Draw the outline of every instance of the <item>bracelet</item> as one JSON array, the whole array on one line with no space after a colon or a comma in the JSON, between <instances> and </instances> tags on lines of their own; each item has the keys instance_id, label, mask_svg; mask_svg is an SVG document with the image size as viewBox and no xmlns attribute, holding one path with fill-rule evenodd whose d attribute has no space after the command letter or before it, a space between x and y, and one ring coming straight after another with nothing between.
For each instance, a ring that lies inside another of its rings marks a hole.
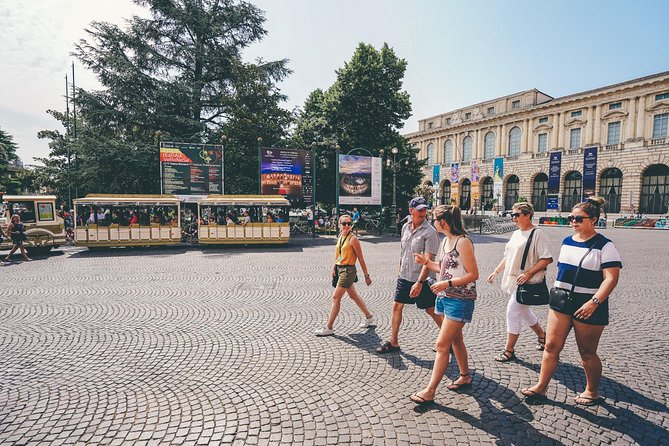
<instances>
[{"instance_id":1,"label":"bracelet","mask_svg":"<svg viewBox=\"0 0 669 446\"><path fill-rule=\"evenodd\" d=\"M370 274L364 274L365 279L366 278L369 278L370 276Z\"/></svg>"},{"instance_id":2,"label":"bracelet","mask_svg":"<svg viewBox=\"0 0 669 446\"><path fill-rule=\"evenodd\" d=\"M453 287L452 282L452 280L448 280L448 284L449 288L452 288Z\"/></svg>"}]
</instances>

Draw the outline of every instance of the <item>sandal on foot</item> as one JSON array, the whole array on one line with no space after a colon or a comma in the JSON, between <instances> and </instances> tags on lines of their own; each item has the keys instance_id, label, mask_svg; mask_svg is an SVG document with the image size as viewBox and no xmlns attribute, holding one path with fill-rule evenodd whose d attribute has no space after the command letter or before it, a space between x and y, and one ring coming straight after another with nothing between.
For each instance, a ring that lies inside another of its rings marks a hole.
<instances>
[{"instance_id":1,"label":"sandal on foot","mask_svg":"<svg viewBox=\"0 0 669 446\"><path fill-rule=\"evenodd\" d=\"M434 399L429 400L422 397L416 393L415 393L408 398L417 405L422 406L434 403Z\"/></svg>"},{"instance_id":2,"label":"sandal on foot","mask_svg":"<svg viewBox=\"0 0 669 446\"><path fill-rule=\"evenodd\" d=\"M544 351L546 342L546 338L545 336L543 337L538 337L538 344L536 348L539 351Z\"/></svg>"},{"instance_id":3,"label":"sandal on foot","mask_svg":"<svg viewBox=\"0 0 669 446\"><path fill-rule=\"evenodd\" d=\"M453 382L447 386L447 389L453 391L457 391L471 387L473 381L470 377L470 381L466 383L459 383ZM470 372L465 374L460 374L460 377L464 378L470 376Z\"/></svg>"},{"instance_id":4,"label":"sandal on foot","mask_svg":"<svg viewBox=\"0 0 669 446\"><path fill-rule=\"evenodd\" d=\"M546 395L540 394L536 392L529 389L522 389L521 392L525 397L524 402L529 405L540 405L545 403L548 399Z\"/></svg>"},{"instance_id":5,"label":"sandal on foot","mask_svg":"<svg viewBox=\"0 0 669 446\"><path fill-rule=\"evenodd\" d=\"M376 352L381 354L392 353L390 352L400 351L400 347L398 346L393 346L390 341L386 341L386 342L376 349Z\"/></svg>"},{"instance_id":6,"label":"sandal on foot","mask_svg":"<svg viewBox=\"0 0 669 446\"><path fill-rule=\"evenodd\" d=\"M575 396L574 399L576 404L584 406L593 406L599 404L601 401L601 397L592 398L590 397L586 397L579 394L579 395ZM583 401L578 401L581 400Z\"/></svg>"},{"instance_id":7,"label":"sandal on foot","mask_svg":"<svg viewBox=\"0 0 669 446\"><path fill-rule=\"evenodd\" d=\"M498 362L509 362L516 359L515 352L515 351L504 350L504 351L493 359Z\"/></svg>"}]
</instances>

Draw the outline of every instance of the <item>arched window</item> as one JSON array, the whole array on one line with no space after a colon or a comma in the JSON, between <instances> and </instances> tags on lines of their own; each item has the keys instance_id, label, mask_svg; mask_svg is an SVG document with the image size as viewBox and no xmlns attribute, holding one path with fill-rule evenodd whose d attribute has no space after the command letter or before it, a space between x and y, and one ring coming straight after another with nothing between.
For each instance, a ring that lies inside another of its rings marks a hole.
<instances>
[{"instance_id":1,"label":"arched window","mask_svg":"<svg viewBox=\"0 0 669 446\"><path fill-rule=\"evenodd\" d=\"M464 179L461 183L460 208L466 210L470 209L471 205L471 183L469 179Z\"/></svg>"},{"instance_id":2,"label":"arched window","mask_svg":"<svg viewBox=\"0 0 669 446\"><path fill-rule=\"evenodd\" d=\"M643 213L654 214L667 214L669 207L669 167L663 164L656 164L651 166L644 172L642 180L642 188L640 200L639 211Z\"/></svg>"},{"instance_id":3,"label":"arched window","mask_svg":"<svg viewBox=\"0 0 669 446\"><path fill-rule=\"evenodd\" d=\"M430 143L427 148L427 162L428 166L431 166L435 164L435 153L434 144Z\"/></svg>"},{"instance_id":4,"label":"arched window","mask_svg":"<svg viewBox=\"0 0 669 446\"><path fill-rule=\"evenodd\" d=\"M495 135L493 132L489 132L485 135L484 142L484 159L487 160L493 159L495 154Z\"/></svg>"},{"instance_id":5,"label":"arched window","mask_svg":"<svg viewBox=\"0 0 669 446\"><path fill-rule=\"evenodd\" d=\"M486 177L483 181L482 202L485 210L491 210L494 204L493 199L494 201L494 180L490 177Z\"/></svg>"},{"instance_id":6,"label":"arched window","mask_svg":"<svg viewBox=\"0 0 669 446\"><path fill-rule=\"evenodd\" d=\"M463 143L463 162L466 162L471 161L472 157L472 151L473 139L469 136L468 136L464 138Z\"/></svg>"},{"instance_id":7,"label":"arched window","mask_svg":"<svg viewBox=\"0 0 669 446\"><path fill-rule=\"evenodd\" d=\"M535 210L542 212L547 210L548 176L544 173L540 173L535 176L533 183L532 194L532 203Z\"/></svg>"},{"instance_id":8,"label":"arched window","mask_svg":"<svg viewBox=\"0 0 669 446\"><path fill-rule=\"evenodd\" d=\"M508 156L519 156L520 152L521 131L519 127L513 127L509 133L509 147Z\"/></svg>"},{"instance_id":9,"label":"arched window","mask_svg":"<svg viewBox=\"0 0 669 446\"><path fill-rule=\"evenodd\" d=\"M444 164L450 164L453 160L453 141L449 139L444 144Z\"/></svg>"},{"instance_id":10,"label":"arched window","mask_svg":"<svg viewBox=\"0 0 669 446\"><path fill-rule=\"evenodd\" d=\"M582 201L582 176L580 172L576 171L571 171L565 177L565 185L562 200L562 211L569 212L574 206Z\"/></svg>"},{"instance_id":11,"label":"arched window","mask_svg":"<svg viewBox=\"0 0 669 446\"><path fill-rule=\"evenodd\" d=\"M442 183L441 198L442 196L442 204L446 205L450 205L451 189L451 185L450 181L446 180Z\"/></svg>"},{"instance_id":12,"label":"arched window","mask_svg":"<svg viewBox=\"0 0 669 446\"><path fill-rule=\"evenodd\" d=\"M601 176L600 183L599 195L606 199L607 203L606 211L612 213L619 213L621 208L622 172L616 168L611 168L604 171Z\"/></svg>"},{"instance_id":13,"label":"arched window","mask_svg":"<svg viewBox=\"0 0 669 446\"><path fill-rule=\"evenodd\" d=\"M518 201L519 193L519 178L515 175L511 175L507 180L505 199L504 206L505 204L505 209L512 209L513 205Z\"/></svg>"}]
</instances>

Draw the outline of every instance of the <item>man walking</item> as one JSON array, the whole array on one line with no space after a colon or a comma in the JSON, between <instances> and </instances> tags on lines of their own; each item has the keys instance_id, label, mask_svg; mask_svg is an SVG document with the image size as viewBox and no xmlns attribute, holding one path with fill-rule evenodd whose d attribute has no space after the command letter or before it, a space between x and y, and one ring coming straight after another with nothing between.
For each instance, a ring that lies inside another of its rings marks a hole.
<instances>
[{"instance_id":1,"label":"man walking","mask_svg":"<svg viewBox=\"0 0 669 446\"><path fill-rule=\"evenodd\" d=\"M415 262L413 254L422 254L433 260L438 250L439 244L438 234L432 225L426 220L428 205L424 197L417 197L411 200L409 207L410 220L403 225L401 232L401 257L392 313L391 332L391 338L375 350L382 354L400 350L398 337L404 305L409 304L415 304L420 309L424 309L439 327L443 320L442 316L435 314L434 309L436 296L425 281L428 277L435 277L435 273L430 271L425 267Z\"/></svg>"}]
</instances>

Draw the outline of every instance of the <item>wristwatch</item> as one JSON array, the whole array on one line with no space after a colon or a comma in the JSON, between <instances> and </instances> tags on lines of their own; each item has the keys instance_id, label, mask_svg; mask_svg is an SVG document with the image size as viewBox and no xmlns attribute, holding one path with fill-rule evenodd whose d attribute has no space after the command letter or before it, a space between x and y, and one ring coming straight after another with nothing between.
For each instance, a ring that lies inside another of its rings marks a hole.
<instances>
[{"instance_id":1,"label":"wristwatch","mask_svg":"<svg viewBox=\"0 0 669 446\"><path fill-rule=\"evenodd\" d=\"M593 300L591 301L597 305L601 304L600 303L599 299L595 297L594 297L590 300Z\"/></svg>"},{"instance_id":2,"label":"wristwatch","mask_svg":"<svg viewBox=\"0 0 669 446\"><path fill-rule=\"evenodd\" d=\"M448 284L449 288L452 288L453 287L452 282L452 280L448 280Z\"/></svg>"}]
</instances>

